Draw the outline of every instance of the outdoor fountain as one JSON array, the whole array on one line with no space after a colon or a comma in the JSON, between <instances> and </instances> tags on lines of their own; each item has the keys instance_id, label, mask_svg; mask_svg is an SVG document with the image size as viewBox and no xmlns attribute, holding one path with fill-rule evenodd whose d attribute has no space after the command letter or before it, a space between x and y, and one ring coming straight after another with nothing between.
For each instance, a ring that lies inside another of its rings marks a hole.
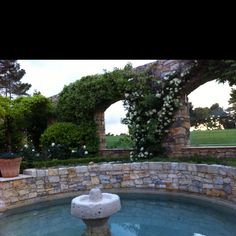
<instances>
[{"instance_id":1,"label":"outdoor fountain","mask_svg":"<svg viewBox=\"0 0 236 236\"><path fill-rule=\"evenodd\" d=\"M89 195L82 195L72 199L71 206L71 215L81 218L86 225L86 231L85 236L107 236L111 235L109 227L108 222L109 217L121 209L120 199L119 195L107 193L102 193L99 188L94 188L90 190Z\"/></svg>"}]
</instances>

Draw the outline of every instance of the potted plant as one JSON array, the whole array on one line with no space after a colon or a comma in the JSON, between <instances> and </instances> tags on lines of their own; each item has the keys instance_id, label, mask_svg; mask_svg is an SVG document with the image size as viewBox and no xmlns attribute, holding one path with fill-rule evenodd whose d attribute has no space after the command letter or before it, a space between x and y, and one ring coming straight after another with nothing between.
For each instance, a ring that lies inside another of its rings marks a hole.
<instances>
[{"instance_id":1,"label":"potted plant","mask_svg":"<svg viewBox=\"0 0 236 236\"><path fill-rule=\"evenodd\" d=\"M18 154L10 152L5 152L7 153L0 153L0 176L4 177L5 178L16 177L19 175L20 171L20 166L22 158Z\"/></svg>"}]
</instances>

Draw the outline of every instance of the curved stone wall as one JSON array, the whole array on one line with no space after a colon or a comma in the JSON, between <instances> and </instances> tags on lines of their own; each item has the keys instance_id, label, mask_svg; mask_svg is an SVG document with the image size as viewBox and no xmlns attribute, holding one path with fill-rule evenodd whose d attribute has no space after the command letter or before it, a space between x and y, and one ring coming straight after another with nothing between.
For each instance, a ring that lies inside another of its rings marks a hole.
<instances>
[{"instance_id":1,"label":"curved stone wall","mask_svg":"<svg viewBox=\"0 0 236 236\"><path fill-rule=\"evenodd\" d=\"M141 162L143 163L107 164L94 164L86 166L67 167L63 168L37 169L28 169L24 171L24 174L16 178L0 178L0 207L2 211L7 208L11 208L12 206L36 201L43 198L58 194L63 194L81 191L85 191L89 190L93 187L99 187L102 189L147 189L197 193L208 196L219 197L236 203L236 168L217 165L161 162Z\"/></svg>"}]
</instances>

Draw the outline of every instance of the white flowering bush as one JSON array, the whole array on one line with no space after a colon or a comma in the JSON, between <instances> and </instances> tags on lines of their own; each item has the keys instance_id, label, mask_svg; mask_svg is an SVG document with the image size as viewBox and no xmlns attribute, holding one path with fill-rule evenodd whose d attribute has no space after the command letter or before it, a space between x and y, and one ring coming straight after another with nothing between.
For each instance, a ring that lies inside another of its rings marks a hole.
<instances>
[{"instance_id":1,"label":"white flowering bush","mask_svg":"<svg viewBox=\"0 0 236 236\"><path fill-rule=\"evenodd\" d=\"M135 147L134 151L130 153L131 160L143 159L144 158L149 158L155 155L161 154L163 150L161 145L164 137L168 132L169 127L173 123L173 119L175 112L180 107L180 93L183 82L180 73L177 78L177 73L174 72L166 76L162 80L152 76L140 76L134 79L130 80L130 91L128 86L125 96L124 106L127 111L126 119L123 119L123 123L128 125L129 131ZM132 89L134 84L135 82L135 91Z\"/></svg>"}]
</instances>

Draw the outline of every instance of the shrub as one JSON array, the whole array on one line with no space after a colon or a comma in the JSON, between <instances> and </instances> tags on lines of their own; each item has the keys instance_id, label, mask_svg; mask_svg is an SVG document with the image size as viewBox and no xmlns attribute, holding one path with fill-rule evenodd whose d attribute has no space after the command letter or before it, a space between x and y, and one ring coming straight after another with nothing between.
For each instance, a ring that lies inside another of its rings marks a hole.
<instances>
[{"instance_id":1,"label":"shrub","mask_svg":"<svg viewBox=\"0 0 236 236\"><path fill-rule=\"evenodd\" d=\"M84 145L84 141L80 139L82 138L81 137L78 126L72 123L68 122L57 122L48 127L45 131L41 136L41 142L43 150L46 150L48 154L48 158L51 159L55 158L60 159L66 159L70 157L71 149L75 148L76 149L82 149L80 148Z\"/></svg>"},{"instance_id":2,"label":"shrub","mask_svg":"<svg viewBox=\"0 0 236 236\"><path fill-rule=\"evenodd\" d=\"M64 145L71 147L77 147L80 143L80 135L78 126L72 123L68 122L57 122L48 127L41 136L41 143L43 147L47 147L51 146L52 143Z\"/></svg>"}]
</instances>

